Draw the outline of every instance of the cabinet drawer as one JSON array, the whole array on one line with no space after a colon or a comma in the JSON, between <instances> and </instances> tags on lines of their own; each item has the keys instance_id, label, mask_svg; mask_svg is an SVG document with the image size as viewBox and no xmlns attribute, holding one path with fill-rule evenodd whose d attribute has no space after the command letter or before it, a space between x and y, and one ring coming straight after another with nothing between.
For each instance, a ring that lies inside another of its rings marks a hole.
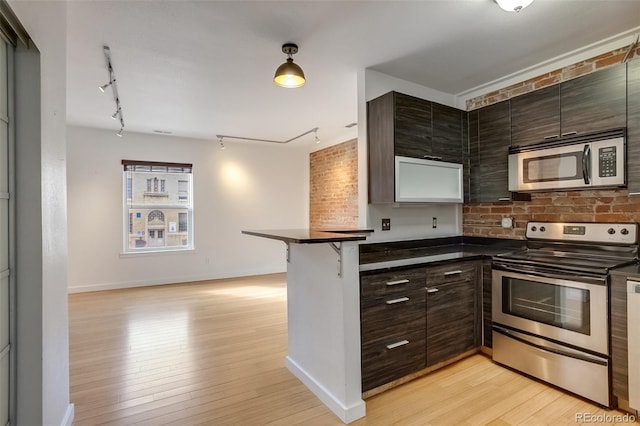
<instances>
[{"instance_id":1,"label":"cabinet drawer","mask_svg":"<svg viewBox=\"0 0 640 426\"><path fill-rule=\"evenodd\" d=\"M396 295L425 288L426 283L425 276L426 268L418 268L409 270L401 271L380 273L369 275L365 275L361 277L361 299L382 298Z\"/></svg>"},{"instance_id":2,"label":"cabinet drawer","mask_svg":"<svg viewBox=\"0 0 640 426\"><path fill-rule=\"evenodd\" d=\"M423 329L411 333L401 334L362 346L362 390L366 391L405 376L425 367L425 330Z\"/></svg>"},{"instance_id":3,"label":"cabinet drawer","mask_svg":"<svg viewBox=\"0 0 640 426\"><path fill-rule=\"evenodd\" d=\"M424 329L426 321L425 316L426 302L424 288L416 291L403 293L393 297L377 298L361 302L361 337L363 345L375 340L394 335L405 333L413 330Z\"/></svg>"},{"instance_id":4,"label":"cabinet drawer","mask_svg":"<svg viewBox=\"0 0 640 426\"><path fill-rule=\"evenodd\" d=\"M445 264L440 266L431 267L427 269L427 287L435 286L453 282L472 280L476 280L478 268L477 262L465 262Z\"/></svg>"}]
</instances>

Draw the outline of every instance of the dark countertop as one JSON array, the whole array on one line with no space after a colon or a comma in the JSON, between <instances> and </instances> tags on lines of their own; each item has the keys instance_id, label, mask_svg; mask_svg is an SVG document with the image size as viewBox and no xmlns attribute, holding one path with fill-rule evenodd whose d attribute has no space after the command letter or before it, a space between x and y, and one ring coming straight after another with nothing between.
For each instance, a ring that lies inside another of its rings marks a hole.
<instances>
[{"instance_id":1,"label":"dark countertop","mask_svg":"<svg viewBox=\"0 0 640 426\"><path fill-rule=\"evenodd\" d=\"M329 232L304 229L284 229L282 230L242 230L243 234L278 240L287 243L307 244L337 242L360 241L367 239L365 234L371 230L362 230L360 235L357 230L346 230L338 232Z\"/></svg>"},{"instance_id":2,"label":"dark countertop","mask_svg":"<svg viewBox=\"0 0 640 426\"><path fill-rule=\"evenodd\" d=\"M419 266L439 262L443 262L455 260L468 260L485 258L504 253L520 250L525 247L525 240L518 240L471 237L453 237L396 242L390 243L360 244L360 272L372 271L376 270Z\"/></svg>"}]
</instances>

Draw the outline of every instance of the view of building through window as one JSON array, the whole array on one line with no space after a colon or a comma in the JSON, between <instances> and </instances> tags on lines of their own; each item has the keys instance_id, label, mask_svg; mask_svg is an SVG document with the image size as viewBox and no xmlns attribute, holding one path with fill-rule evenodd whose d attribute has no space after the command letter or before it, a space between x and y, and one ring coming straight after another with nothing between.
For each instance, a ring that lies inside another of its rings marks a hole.
<instances>
[{"instance_id":1,"label":"view of building through window","mask_svg":"<svg viewBox=\"0 0 640 426\"><path fill-rule=\"evenodd\" d=\"M181 250L193 248L193 225L192 164L163 163L123 160L124 170L125 239L125 252L133 252L163 250Z\"/></svg>"}]
</instances>

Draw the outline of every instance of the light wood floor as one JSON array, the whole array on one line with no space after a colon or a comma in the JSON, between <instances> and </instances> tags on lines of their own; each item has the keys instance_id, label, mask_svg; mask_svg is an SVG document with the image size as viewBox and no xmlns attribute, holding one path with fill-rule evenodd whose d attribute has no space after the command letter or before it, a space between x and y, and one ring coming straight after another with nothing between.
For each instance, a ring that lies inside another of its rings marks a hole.
<instances>
[{"instance_id":1,"label":"light wood floor","mask_svg":"<svg viewBox=\"0 0 640 426\"><path fill-rule=\"evenodd\" d=\"M71 402L75 404L75 425L293 425L297 424L330 426L343 424L286 369L284 359L287 352L285 274L275 274L257 277L78 294L69 296ZM352 425L540 425L581 424L576 419L577 412L592 415L623 415L619 412L603 410L585 401L496 365L483 355L477 355L367 400L367 416Z\"/></svg>"}]
</instances>

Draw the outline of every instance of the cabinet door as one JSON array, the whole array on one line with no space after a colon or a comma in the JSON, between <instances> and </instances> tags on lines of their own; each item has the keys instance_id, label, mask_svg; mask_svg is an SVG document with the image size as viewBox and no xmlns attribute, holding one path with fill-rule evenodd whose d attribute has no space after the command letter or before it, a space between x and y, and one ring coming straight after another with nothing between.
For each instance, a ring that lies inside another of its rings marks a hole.
<instances>
[{"instance_id":1,"label":"cabinet door","mask_svg":"<svg viewBox=\"0 0 640 426\"><path fill-rule=\"evenodd\" d=\"M428 288L427 297L426 365L431 366L455 357L477 346L476 307L476 283L466 280Z\"/></svg>"},{"instance_id":2,"label":"cabinet door","mask_svg":"<svg viewBox=\"0 0 640 426\"><path fill-rule=\"evenodd\" d=\"M469 166L468 185L468 196L465 200L465 202L475 202L480 199L481 189L481 185L479 147L479 136L478 132L479 122L479 110L475 110L468 113L468 145L467 152L468 158L467 162Z\"/></svg>"},{"instance_id":3,"label":"cabinet door","mask_svg":"<svg viewBox=\"0 0 640 426\"><path fill-rule=\"evenodd\" d=\"M378 203L393 202L395 198L394 187L394 143L395 137L394 118L394 93L391 92L367 102L367 129L368 151L368 189L369 203Z\"/></svg>"},{"instance_id":4,"label":"cabinet door","mask_svg":"<svg viewBox=\"0 0 640 426\"><path fill-rule=\"evenodd\" d=\"M629 400L628 391L628 344L627 321L627 290L626 277L617 275L612 275L611 286L611 330L612 382L613 394L617 397L625 400Z\"/></svg>"},{"instance_id":5,"label":"cabinet door","mask_svg":"<svg viewBox=\"0 0 640 426\"><path fill-rule=\"evenodd\" d=\"M557 140L560 136L560 85L556 85L534 91L511 99L511 144L514 146L524 146L549 141Z\"/></svg>"},{"instance_id":6,"label":"cabinet door","mask_svg":"<svg viewBox=\"0 0 640 426\"><path fill-rule=\"evenodd\" d=\"M435 103L432 103L432 118L433 134L431 155L437 159L448 162L458 163L462 163L463 159L463 135L462 128L464 112L455 108Z\"/></svg>"},{"instance_id":7,"label":"cabinet door","mask_svg":"<svg viewBox=\"0 0 640 426\"><path fill-rule=\"evenodd\" d=\"M627 130L627 177L629 193L633 195L640 195L640 58L627 63L628 73L628 87L627 98L628 107Z\"/></svg>"},{"instance_id":8,"label":"cabinet door","mask_svg":"<svg viewBox=\"0 0 640 426\"><path fill-rule=\"evenodd\" d=\"M560 89L561 99L561 135L579 134L622 127L626 127L626 64L621 64L561 83Z\"/></svg>"},{"instance_id":9,"label":"cabinet door","mask_svg":"<svg viewBox=\"0 0 640 426\"><path fill-rule=\"evenodd\" d=\"M491 261L489 260L483 262L482 267L482 323L482 345L489 348L492 348L492 268Z\"/></svg>"},{"instance_id":10,"label":"cabinet door","mask_svg":"<svg viewBox=\"0 0 640 426\"><path fill-rule=\"evenodd\" d=\"M395 98L395 155L418 158L423 158L427 155L432 155L432 133L431 102L426 100L403 94L394 92Z\"/></svg>"},{"instance_id":11,"label":"cabinet door","mask_svg":"<svg viewBox=\"0 0 640 426\"><path fill-rule=\"evenodd\" d=\"M508 189L508 152L510 145L510 125L509 102L505 101L479 109L478 114L478 168L474 173L472 169L472 179L475 178L476 195L473 201L480 202L505 201L511 200L511 195Z\"/></svg>"},{"instance_id":12,"label":"cabinet door","mask_svg":"<svg viewBox=\"0 0 640 426\"><path fill-rule=\"evenodd\" d=\"M447 264L427 269L427 294L426 299L427 313L426 336L426 365L431 366L455 357L479 345L479 336L477 290L479 275L479 262L473 262L447 263Z\"/></svg>"}]
</instances>

